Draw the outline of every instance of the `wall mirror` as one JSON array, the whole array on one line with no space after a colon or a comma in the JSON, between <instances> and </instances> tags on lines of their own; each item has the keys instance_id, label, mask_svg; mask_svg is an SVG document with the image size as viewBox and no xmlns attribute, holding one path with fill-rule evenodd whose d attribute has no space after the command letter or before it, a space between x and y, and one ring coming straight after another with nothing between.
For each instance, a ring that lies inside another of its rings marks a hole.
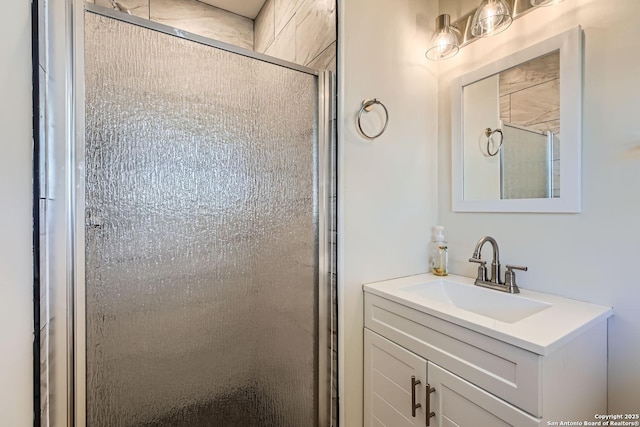
<instances>
[{"instance_id":1,"label":"wall mirror","mask_svg":"<svg viewBox=\"0 0 640 427\"><path fill-rule=\"evenodd\" d=\"M452 84L452 207L455 212L581 212L581 115L582 93L582 32L579 26L455 79Z\"/></svg>"}]
</instances>

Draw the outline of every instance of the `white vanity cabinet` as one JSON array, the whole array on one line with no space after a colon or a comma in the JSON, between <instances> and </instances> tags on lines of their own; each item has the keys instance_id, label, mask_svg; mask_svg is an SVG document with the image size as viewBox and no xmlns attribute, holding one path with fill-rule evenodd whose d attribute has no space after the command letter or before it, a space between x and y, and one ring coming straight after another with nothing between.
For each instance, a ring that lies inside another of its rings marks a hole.
<instances>
[{"instance_id":1,"label":"white vanity cabinet","mask_svg":"<svg viewBox=\"0 0 640 427\"><path fill-rule=\"evenodd\" d=\"M542 421L531 416L463 379L365 328L365 355L364 359L365 375L364 383L365 397L365 426L403 427L408 426L481 426L494 427L511 426L526 427L540 426ZM413 379L419 381L414 387ZM427 423L427 414L432 414Z\"/></svg>"},{"instance_id":2,"label":"white vanity cabinet","mask_svg":"<svg viewBox=\"0 0 640 427\"><path fill-rule=\"evenodd\" d=\"M425 385L427 381L427 360L405 349L365 328L364 342L365 348L364 360L365 374L364 383L365 397L365 426L387 426L391 427L424 426L426 409ZM420 405L412 415L412 405ZM419 383L413 387L412 378Z\"/></svg>"},{"instance_id":3,"label":"white vanity cabinet","mask_svg":"<svg viewBox=\"0 0 640 427\"><path fill-rule=\"evenodd\" d=\"M497 427L502 426L528 427L548 425L547 421L593 421L596 413L607 413L607 351L606 320L611 314L610 308L575 302L577 312L590 313L582 326L568 333L563 333L561 339L526 341L516 334L511 337L506 334L517 327L498 321L486 323L491 327L475 331L472 323L458 322L454 316L442 315L436 310L424 309L412 302L403 303L402 294L398 292L388 298L375 286L365 287L364 374L365 426ZM412 377L420 383L412 388ZM557 296L552 304L562 305ZM541 323L546 320L540 315Z\"/></svg>"},{"instance_id":4,"label":"white vanity cabinet","mask_svg":"<svg viewBox=\"0 0 640 427\"><path fill-rule=\"evenodd\" d=\"M430 362L428 363L429 383L433 390L432 400L434 420L430 425L447 427L456 426L462 427L469 426L505 427L509 426L530 427L542 425L542 421L531 416L452 373Z\"/></svg>"}]
</instances>

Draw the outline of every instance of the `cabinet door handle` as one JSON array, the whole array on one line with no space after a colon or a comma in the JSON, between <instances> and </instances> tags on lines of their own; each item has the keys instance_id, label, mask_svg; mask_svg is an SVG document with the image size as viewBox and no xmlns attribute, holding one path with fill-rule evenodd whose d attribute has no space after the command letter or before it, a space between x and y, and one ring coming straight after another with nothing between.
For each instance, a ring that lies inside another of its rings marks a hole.
<instances>
[{"instance_id":1,"label":"cabinet door handle","mask_svg":"<svg viewBox=\"0 0 640 427\"><path fill-rule=\"evenodd\" d=\"M416 403L416 386L420 385L421 381L420 380L416 380L416 376L412 376L411 379L411 387L412 409L412 417L416 417L416 409L417 409L421 407L421 403Z\"/></svg>"},{"instance_id":2,"label":"cabinet door handle","mask_svg":"<svg viewBox=\"0 0 640 427\"><path fill-rule=\"evenodd\" d=\"M426 397L426 426L429 427L430 425L430 418L434 417L436 413L431 411L430 402L430 394L434 392L435 392L435 388L431 387L429 383L427 383L426 386L426 392L427 390Z\"/></svg>"}]
</instances>

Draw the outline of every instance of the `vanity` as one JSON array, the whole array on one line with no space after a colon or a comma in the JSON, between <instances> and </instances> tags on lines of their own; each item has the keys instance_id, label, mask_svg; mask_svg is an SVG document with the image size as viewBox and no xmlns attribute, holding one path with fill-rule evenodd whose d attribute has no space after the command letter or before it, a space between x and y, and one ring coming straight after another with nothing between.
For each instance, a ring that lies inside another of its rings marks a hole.
<instances>
[{"instance_id":1,"label":"vanity","mask_svg":"<svg viewBox=\"0 0 640 427\"><path fill-rule=\"evenodd\" d=\"M510 265L502 277L497 242L488 235L480 239L469 261L479 265L476 280L453 275L442 277L424 274L364 284L364 425L373 426L499 427L504 426L526 427L555 425L597 425L596 414L607 414L607 320L612 314L612 308L518 288L515 270L528 270L523 266ZM583 34L578 26L454 79L451 86L452 212L516 212L564 214L581 212L581 122ZM494 247L491 265L479 254L486 241Z\"/></svg>"},{"instance_id":2,"label":"vanity","mask_svg":"<svg viewBox=\"0 0 640 427\"><path fill-rule=\"evenodd\" d=\"M594 414L607 414L607 318L612 315L612 308L526 290L511 294L475 286L473 279L452 275L441 278L430 273L364 284L364 426L437 426L484 427L513 426L519 427L542 426L555 421L594 421Z\"/></svg>"}]
</instances>

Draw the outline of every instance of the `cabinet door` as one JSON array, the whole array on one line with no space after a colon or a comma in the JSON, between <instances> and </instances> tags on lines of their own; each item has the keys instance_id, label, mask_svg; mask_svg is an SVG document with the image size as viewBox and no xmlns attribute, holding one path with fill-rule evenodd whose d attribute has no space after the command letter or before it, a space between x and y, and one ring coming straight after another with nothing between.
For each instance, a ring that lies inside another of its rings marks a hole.
<instances>
[{"instance_id":1,"label":"cabinet door","mask_svg":"<svg viewBox=\"0 0 640 427\"><path fill-rule=\"evenodd\" d=\"M426 384L427 365L426 360L365 328L364 333L365 350L364 359L364 411L366 427L392 427L425 426ZM411 414L413 403L421 405L415 411L415 416ZM412 387L412 376L421 383ZM414 396L411 395L414 387Z\"/></svg>"},{"instance_id":2,"label":"cabinet door","mask_svg":"<svg viewBox=\"0 0 640 427\"><path fill-rule=\"evenodd\" d=\"M542 426L542 420L535 418L476 386L430 362L428 366L429 383L435 390L430 397L430 410L436 412L430 423L432 427L506 427L510 426L519 427Z\"/></svg>"}]
</instances>

